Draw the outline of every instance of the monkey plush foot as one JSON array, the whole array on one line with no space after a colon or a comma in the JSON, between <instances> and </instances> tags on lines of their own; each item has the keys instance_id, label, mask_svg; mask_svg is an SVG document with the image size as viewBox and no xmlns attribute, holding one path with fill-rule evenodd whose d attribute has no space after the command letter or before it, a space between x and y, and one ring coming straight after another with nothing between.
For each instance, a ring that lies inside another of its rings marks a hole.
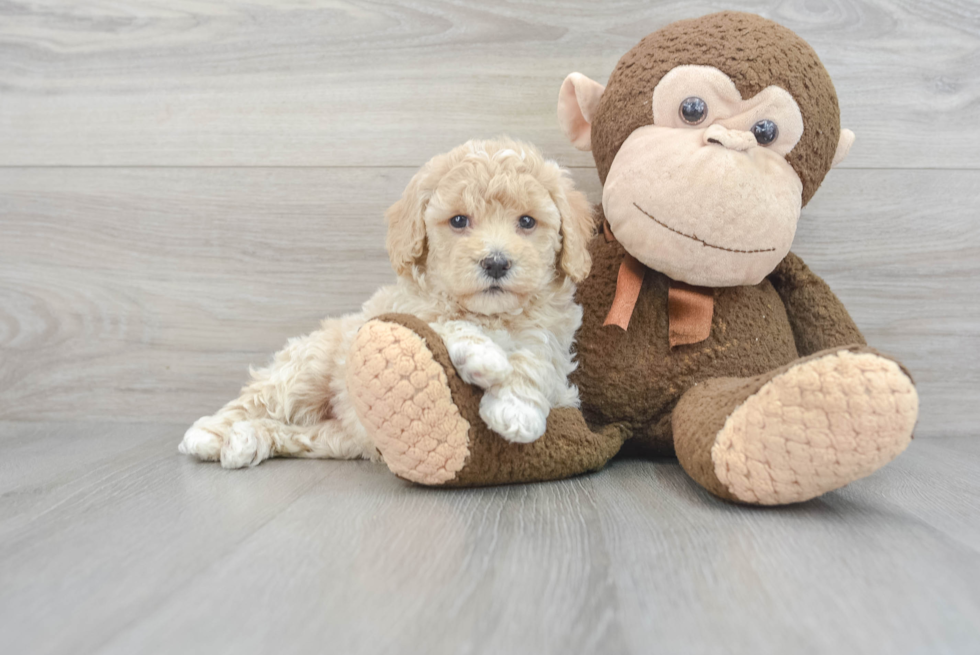
<instances>
[{"instance_id":1,"label":"monkey plush foot","mask_svg":"<svg viewBox=\"0 0 980 655\"><path fill-rule=\"evenodd\" d=\"M675 445L682 464L696 480L720 496L747 503L771 505L805 501L870 474L896 457L909 443L917 416L918 398L911 379L896 362L864 347L822 352L772 373L749 379L712 379L690 390L679 402L673 417Z\"/></svg>"},{"instance_id":2,"label":"monkey plush foot","mask_svg":"<svg viewBox=\"0 0 980 655\"><path fill-rule=\"evenodd\" d=\"M482 390L463 381L453 367L445 344L426 323L410 315L390 314L368 322L359 331L348 359L347 384L357 415L391 471L403 479L430 486L479 486L560 479L600 468L620 450L627 431L616 424L598 432L591 432L578 409L558 408L551 410L544 436L530 444L511 443L491 431L479 417Z\"/></svg>"},{"instance_id":3,"label":"monkey plush foot","mask_svg":"<svg viewBox=\"0 0 980 655\"><path fill-rule=\"evenodd\" d=\"M424 340L413 331L397 323L374 320L363 326L356 337L347 366L347 385L359 419L368 431L390 470L402 478L425 485L441 485L455 478L469 454L468 441L469 424L461 415L453 401L444 366L434 359Z\"/></svg>"}]
</instances>

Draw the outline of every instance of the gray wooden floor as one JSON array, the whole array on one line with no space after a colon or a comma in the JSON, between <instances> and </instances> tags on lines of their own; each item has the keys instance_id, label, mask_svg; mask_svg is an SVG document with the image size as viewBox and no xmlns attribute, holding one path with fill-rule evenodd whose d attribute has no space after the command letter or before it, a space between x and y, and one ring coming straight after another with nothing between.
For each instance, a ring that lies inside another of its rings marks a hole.
<instances>
[{"instance_id":1,"label":"gray wooden floor","mask_svg":"<svg viewBox=\"0 0 980 655\"><path fill-rule=\"evenodd\" d=\"M2 653L283 652L377 653L980 653L980 11L976 0L825 0L446 2L132 0L23 2L0 2L0 642ZM261 364L288 337L312 330L322 316L350 311L392 275L384 253L382 213L425 159L469 138L505 133L532 141L570 168L594 201L600 190L590 157L565 145L555 120L556 89L571 70L604 82L618 58L645 34L671 21L724 8L752 10L791 26L812 43L836 80L844 124L859 135L850 157L804 210L795 250L838 291L873 345L899 356L915 375L923 403L917 438L904 456L873 477L801 506L762 510L718 503L689 482L674 461L618 461L597 475L552 484L451 492L410 487L370 463L273 461L246 472L228 472L178 457L175 447L186 425L234 395L250 364Z\"/></svg>"},{"instance_id":2,"label":"gray wooden floor","mask_svg":"<svg viewBox=\"0 0 980 655\"><path fill-rule=\"evenodd\" d=\"M739 507L716 500L690 481L675 462L617 461L599 474L555 483L449 492L410 486L372 463L274 460L250 471L231 472L173 456L180 424L0 424L0 641L7 653L705 653L976 653L980 644L980 475L980 440L972 437L916 439L909 452L880 474L803 505L773 509Z\"/></svg>"}]
</instances>

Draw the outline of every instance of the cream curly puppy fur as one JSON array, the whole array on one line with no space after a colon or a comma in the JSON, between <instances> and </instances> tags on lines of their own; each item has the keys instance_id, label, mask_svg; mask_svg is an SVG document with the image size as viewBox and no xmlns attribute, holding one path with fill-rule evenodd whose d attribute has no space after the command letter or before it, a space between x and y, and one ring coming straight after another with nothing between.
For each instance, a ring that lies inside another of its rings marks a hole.
<instances>
[{"instance_id":1,"label":"cream curly puppy fur","mask_svg":"<svg viewBox=\"0 0 980 655\"><path fill-rule=\"evenodd\" d=\"M356 332L368 319L390 311L412 314L428 322L445 341L453 363L464 380L485 389L479 414L491 429L510 441L529 442L542 436L551 407L578 406L578 391L567 379L574 366L571 351L573 337L581 322L582 310L574 301L575 284L588 274L591 263L586 246L592 232L591 206L563 170L528 144L502 139L489 141L471 141L429 161L412 179L400 200L387 211L387 248L398 282L379 289L358 313L324 320L318 331L289 341L270 366L252 372L252 379L239 396L213 415L200 418L185 434L178 450L205 460L219 460L226 469L253 466L272 456L328 458L378 458L377 451L356 416L345 385L345 363Z\"/></svg>"}]
</instances>

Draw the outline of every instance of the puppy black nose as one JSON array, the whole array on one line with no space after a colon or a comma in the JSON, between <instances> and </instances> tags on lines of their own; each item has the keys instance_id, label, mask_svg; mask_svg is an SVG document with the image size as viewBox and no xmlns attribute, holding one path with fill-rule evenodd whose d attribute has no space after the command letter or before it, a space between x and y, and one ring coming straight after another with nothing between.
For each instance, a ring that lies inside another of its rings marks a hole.
<instances>
[{"instance_id":1,"label":"puppy black nose","mask_svg":"<svg viewBox=\"0 0 980 655\"><path fill-rule=\"evenodd\" d=\"M504 277L511 266L511 262L502 254L497 252L481 260L480 265L485 271L487 276L495 280Z\"/></svg>"}]
</instances>

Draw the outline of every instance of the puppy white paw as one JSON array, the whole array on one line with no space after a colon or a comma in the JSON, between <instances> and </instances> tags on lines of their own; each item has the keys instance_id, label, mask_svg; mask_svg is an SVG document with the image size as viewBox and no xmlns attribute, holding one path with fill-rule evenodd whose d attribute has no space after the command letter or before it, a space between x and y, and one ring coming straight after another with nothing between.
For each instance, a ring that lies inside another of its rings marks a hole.
<instances>
[{"instance_id":1,"label":"puppy white paw","mask_svg":"<svg viewBox=\"0 0 980 655\"><path fill-rule=\"evenodd\" d=\"M254 466L271 456L271 444L267 438L257 430L255 426L248 421L238 421L232 425L228 438L222 446L220 452L220 459L222 467L228 469L235 469Z\"/></svg>"},{"instance_id":2,"label":"puppy white paw","mask_svg":"<svg viewBox=\"0 0 980 655\"><path fill-rule=\"evenodd\" d=\"M519 443L529 443L535 441L543 435L546 429L547 411L543 411L537 406L510 393L498 395L487 393L482 398L480 408L480 415L489 428L510 442Z\"/></svg>"},{"instance_id":3,"label":"puppy white paw","mask_svg":"<svg viewBox=\"0 0 980 655\"><path fill-rule=\"evenodd\" d=\"M471 341L461 340L449 344L448 349L451 360L459 375L466 383L475 385L484 389L501 384L514 371L506 354L500 347L493 343L475 343Z\"/></svg>"},{"instance_id":4,"label":"puppy white paw","mask_svg":"<svg viewBox=\"0 0 980 655\"><path fill-rule=\"evenodd\" d=\"M181 442L178 447L179 452L186 455L192 455L204 461L213 461L219 458L222 445L222 438L213 432L198 426L199 421L186 431Z\"/></svg>"}]
</instances>

